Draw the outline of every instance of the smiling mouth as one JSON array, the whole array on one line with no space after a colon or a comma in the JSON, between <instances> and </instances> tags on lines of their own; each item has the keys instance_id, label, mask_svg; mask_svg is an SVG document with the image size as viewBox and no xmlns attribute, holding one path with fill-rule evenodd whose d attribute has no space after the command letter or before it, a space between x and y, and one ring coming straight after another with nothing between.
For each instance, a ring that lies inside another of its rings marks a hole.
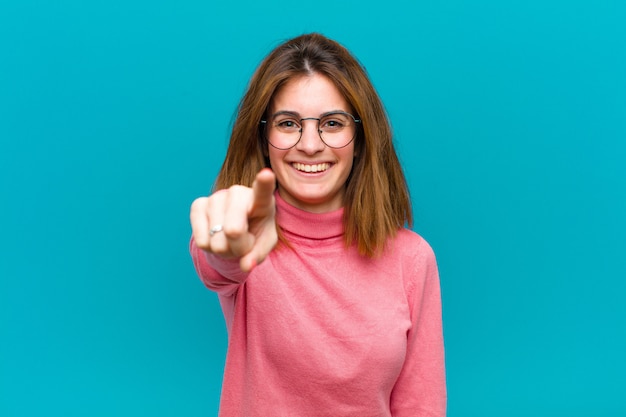
<instances>
[{"instance_id":1,"label":"smiling mouth","mask_svg":"<svg viewBox=\"0 0 626 417\"><path fill-rule=\"evenodd\" d=\"M292 166L297 170L302 172L313 173L322 172L326 170L330 167L330 163L310 164L297 163L293 163Z\"/></svg>"}]
</instances>

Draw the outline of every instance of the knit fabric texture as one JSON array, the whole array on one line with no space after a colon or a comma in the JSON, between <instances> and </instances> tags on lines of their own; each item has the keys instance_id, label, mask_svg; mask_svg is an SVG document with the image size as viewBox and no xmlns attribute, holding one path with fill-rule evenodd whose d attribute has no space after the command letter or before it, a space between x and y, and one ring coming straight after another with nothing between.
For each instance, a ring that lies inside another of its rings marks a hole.
<instances>
[{"instance_id":1,"label":"knit fabric texture","mask_svg":"<svg viewBox=\"0 0 626 417\"><path fill-rule=\"evenodd\" d=\"M439 277L434 253L426 241L413 231L402 229L389 242L382 257L371 259L359 255L355 247L346 248L343 238L342 209L328 213L316 214L300 210L288 204L276 193L276 220L290 244L276 249L250 273L241 272L237 260L226 260L198 249L192 239L190 249L195 267L203 283L218 294L228 329L228 346L220 405L220 416L275 416L444 417L446 412L446 391Z\"/></svg>"}]
</instances>

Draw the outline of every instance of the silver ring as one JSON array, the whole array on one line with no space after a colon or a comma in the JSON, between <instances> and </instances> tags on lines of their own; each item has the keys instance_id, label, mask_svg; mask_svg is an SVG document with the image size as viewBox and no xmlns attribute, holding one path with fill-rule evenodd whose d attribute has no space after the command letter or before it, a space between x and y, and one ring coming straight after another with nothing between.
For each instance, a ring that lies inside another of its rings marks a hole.
<instances>
[{"instance_id":1,"label":"silver ring","mask_svg":"<svg viewBox=\"0 0 626 417\"><path fill-rule=\"evenodd\" d=\"M214 226L209 230L210 237L214 236L215 234L223 231L223 227L220 223L219 225Z\"/></svg>"}]
</instances>

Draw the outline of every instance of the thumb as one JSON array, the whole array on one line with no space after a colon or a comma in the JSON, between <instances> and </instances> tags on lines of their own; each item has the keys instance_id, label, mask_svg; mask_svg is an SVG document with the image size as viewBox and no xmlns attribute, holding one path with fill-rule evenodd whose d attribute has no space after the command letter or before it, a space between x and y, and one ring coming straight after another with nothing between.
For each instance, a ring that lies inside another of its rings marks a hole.
<instances>
[{"instance_id":1,"label":"thumb","mask_svg":"<svg viewBox=\"0 0 626 417\"><path fill-rule=\"evenodd\" d=\"M249 272L259 264L264 261L276 245L278 240L277 231L275 226L272 222L257 239L251 251L240 258L240 269L245 272Z\"/></svg>"}]
</instances>

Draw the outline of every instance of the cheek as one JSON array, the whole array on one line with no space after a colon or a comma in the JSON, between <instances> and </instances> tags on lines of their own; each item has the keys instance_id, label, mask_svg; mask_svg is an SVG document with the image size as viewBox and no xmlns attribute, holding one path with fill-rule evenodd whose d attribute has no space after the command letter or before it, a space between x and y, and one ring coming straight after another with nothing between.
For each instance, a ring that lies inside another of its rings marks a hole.
<instances>
[{"instance_id":1,"label":"cheek","mask_svg":"<svg viewBox=\"0 0 626 417\"><path fill-rule=\"evenodd\" d=\"M281 171L284 169L282 162L287 151L281 151L275 149L270 146L268 150L267 157L269 161L270 166L277 176L280 176Z\"/></svg>"},{"instance_id":2,"label":"cheek","mask_svg":"<svg viewBox=\"0 0 626 417\"><path fill-rule=\"evenodd\" d=\"M339 158L345 162L346 168L349 171L351 171L354 165L355 159L354 161L355 157L354 147L350 145L350 149L345 149L339 156L338 154Z\"/></svg>"},{"instance_id":3,"label":"cheek","mask_svg":"<svg viewBox=\"0 0 626 417\"><path fill-rule=\"evenodd\" d=\"M347 182L351 176L355 168L357 161L355 160L356 156L354 152L350 152L345 155L344 160L346 165L345 166L345 172L342 173L342 180L347 186Z\"/></svg>"},{"instance_id":4,"label":"cheek","mask_svg":"<svg viewBox=\"0 0 626 417\"><path fill-rule=\"evenodd\" d=\"M268 145L268 146L265 150L267 159L269 160L270 166L272 166L276 165L277 161L276 151L274 150Z\"/></svg>"}]
</instances>

